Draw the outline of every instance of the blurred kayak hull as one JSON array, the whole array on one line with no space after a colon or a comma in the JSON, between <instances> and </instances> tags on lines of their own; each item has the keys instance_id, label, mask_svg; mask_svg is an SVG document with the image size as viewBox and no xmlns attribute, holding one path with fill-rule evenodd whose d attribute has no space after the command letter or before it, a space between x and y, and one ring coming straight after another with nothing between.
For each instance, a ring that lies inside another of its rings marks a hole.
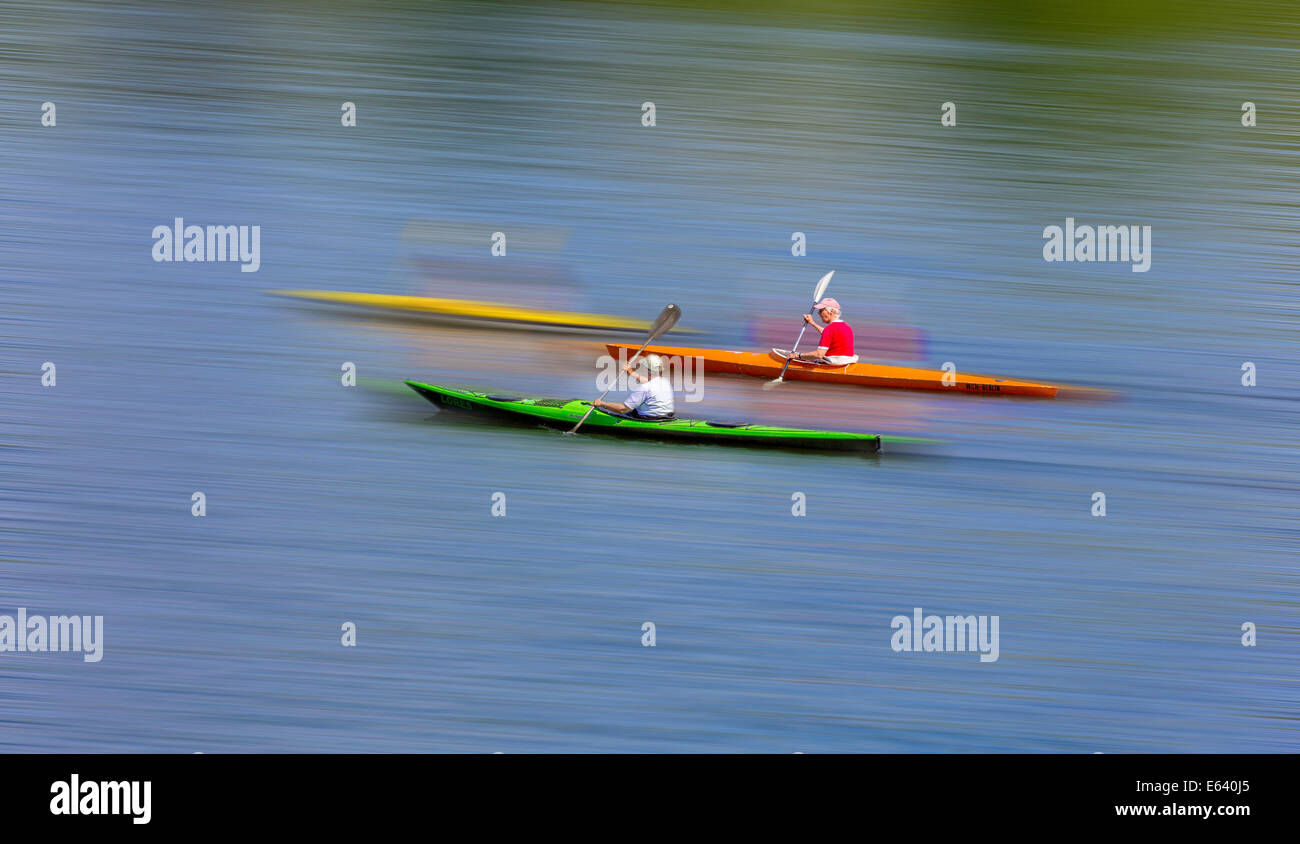
<instances>
[{"instance_id":1,"label":"blurred kayak hull","mask_svg":"<svg viewBox=\"0 0 1300 844\"><path fill-rule=\"evenodd\" d=\"M649 327L649 322L609 315L539 309L485 301L326 290L271 290L273 295L324 303L378 310L409 315L430 317L444 321L504 327L534 327L558 330L587 331L646 332ZM676 333L694 333L677 328Z\"/></svg>"}]
</instances>

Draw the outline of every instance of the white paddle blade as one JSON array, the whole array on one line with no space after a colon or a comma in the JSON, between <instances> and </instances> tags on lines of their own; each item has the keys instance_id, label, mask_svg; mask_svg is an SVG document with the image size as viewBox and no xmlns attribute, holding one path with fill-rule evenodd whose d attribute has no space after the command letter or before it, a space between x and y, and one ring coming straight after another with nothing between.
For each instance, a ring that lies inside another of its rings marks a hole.
<instances>
[{"instance_id":1,"label":"white paddle blade","mask_svg":"<svg viewBox=\"0 0 1300 844\"><path fill-rule=\"evenodd\" d=\"M820 302L826 290L835 271L830 271L821 278L815 289L813 299L814 303Z\"/></svg>"}]
</instances>

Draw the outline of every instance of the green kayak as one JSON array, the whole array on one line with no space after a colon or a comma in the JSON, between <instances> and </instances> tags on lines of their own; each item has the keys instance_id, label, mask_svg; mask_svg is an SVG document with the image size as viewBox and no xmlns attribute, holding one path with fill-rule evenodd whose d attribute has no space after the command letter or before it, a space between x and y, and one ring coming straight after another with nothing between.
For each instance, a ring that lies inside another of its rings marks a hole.
<instances>
[{"instance_id":1,"label":"green kayak","mask_svg":"<svg viewBox=\"0 0 1300 844\"><path fill-rule=\"evenodd\" d=\"M777 427L736 422L707 421L702 419L672 418L663 421L643 420L597 409L588 417L581 430L592 433L606 433L675 441L875 453L880 447L880 436L866 434ZM490 413L497 416L566 430L574 426L591 405L589 401L537 398L483 394L407 380L406 385L438 407Z\"/></svg>"}]
</instances>

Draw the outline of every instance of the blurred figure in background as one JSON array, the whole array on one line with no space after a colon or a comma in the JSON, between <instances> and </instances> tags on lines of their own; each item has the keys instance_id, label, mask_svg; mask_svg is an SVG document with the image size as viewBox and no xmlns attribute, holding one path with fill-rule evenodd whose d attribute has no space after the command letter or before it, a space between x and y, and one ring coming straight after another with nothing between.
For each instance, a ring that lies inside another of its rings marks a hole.
<instances>
[{"instance_id":1,"label":"blurred figure in background","mask_svg":"<svg viewBox=\"0 0 1300 844\"><path fill-rule=\"evenodd\" d=\"M804 314L803 319L810 325L819 331L821 337L816 351L794 355L794 359L839 365L851 364L858 362L858 357L854 352L854 335L850 326L841 319L842 310L838 301L832 298L825 298L814 306L821 320L826 323L825 327L816 325L810 314Z\"/></svg>"},{"instance_id":2,"label":"blurred figure in background","mask_svg":"<svg viewBox=\"0 0 1300 844\"><path fill-rule=\"evenodd\" d=\"M650 354L643 358L646 374L642 374L632 368L631 362L625 364L624 371L641 384L621 403L595 400L592 405L615 413L629 415L645 419L664 419L673 417L675 409L671 382L664 375L664 364L661 356Z\"/></svg>"}]
</instances>

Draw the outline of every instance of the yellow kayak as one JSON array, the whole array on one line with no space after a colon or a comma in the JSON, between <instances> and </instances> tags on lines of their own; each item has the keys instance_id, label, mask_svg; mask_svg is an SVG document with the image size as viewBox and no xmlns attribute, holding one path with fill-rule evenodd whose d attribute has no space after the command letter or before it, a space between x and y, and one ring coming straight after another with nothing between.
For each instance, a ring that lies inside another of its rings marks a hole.
<instances>
[{"instance_id":1,"label":"yellow kayak","mask_svg":"<svg viewBox=\"0 0 1300 844\"><path fill-rule=\"evenodd\" d=\"M271 290L272 294L306 300L438 316L453 319L570 329L643 332L650 327L649 322L609 315L558 311L512 306L508 304L483 301L324 290ZM677 329L678 333L695 333L688 330Z\"/></svg>"}]
</instances>

